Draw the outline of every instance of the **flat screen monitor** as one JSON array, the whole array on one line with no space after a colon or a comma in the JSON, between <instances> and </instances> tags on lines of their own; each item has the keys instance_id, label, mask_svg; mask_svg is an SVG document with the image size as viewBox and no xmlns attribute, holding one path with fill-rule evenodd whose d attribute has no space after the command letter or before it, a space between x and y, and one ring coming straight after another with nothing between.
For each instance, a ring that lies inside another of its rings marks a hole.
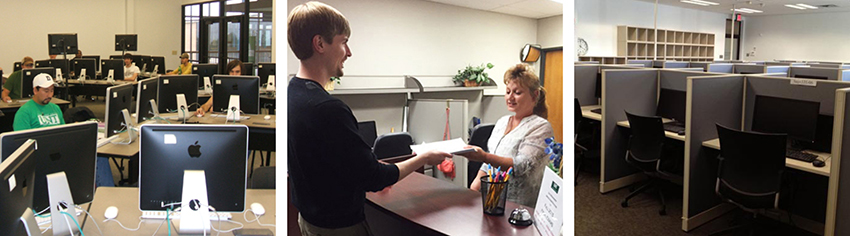
<instances>
[{"instance_id":1,"label":"flat screen monitor","mask_svg":"<svg viewBox=\"0 0 850 236\"><path fill-rule=\"evenodd\" d=\"M242 212L245 207L245 197L248 149L248 128L244 125L183 125L161 124L146 124L141 126L140 147L139 155L140 165L139 194L139 206L142 211L165 211L163 204L181 202L184 170L204 170L206 179L208 200L210 205L220 212Z\"/></svg>"},{"instance_id":2,"label":"flat screen monitor","mask_svg":"<svg viewBox=\"0 0 850 236\"><path fill-rule=\"evenodd\" d=\"M255 76L241 76L215 75L211 80L213 92L212 98L213 100L213 105L212 110L218 112L226 111L231 95L239 95L240 109L247 114L259 114L259 77Z\"/></svg>"},{"instance_id":3,"label":"flat screen monitor","mask_svg":"<svg viewBox=\"0 0 850 236\"><path fill-rule=\"evenodd\" d=\"M143 68L146 62L145 63L144 59L142 55L138 55L134 54L131 56L132 62L133 64L139 68L140 72L141 71L145 68ZM123 61L123 58L122 59Z\"/></svg>"},{"instance_id":4,"label":"flat screen monitor","mask_svg":"<svg viewBox=\"0 0 850 236\"><path fill-rule=\"evenodd\" d=\"M0 189L4 190L0 192L0 210L0 226L6 234L13 235L26 235L23 224L20 219L24 213L32 213L29 207L32 206L34 188L26 186L33 186L35 179L35 170L36 166L34 160L31 156L36 145L34 140L30 140L22 145L0 163Z\"/></svg>"},{"instance_id":5,"label":"flat screen monitor","mask_svg":"<svg viewBox=\"0 0 850 236\"><path fill-rule=\"evenodd\" d=\"M211 84L212 82L212 77L217 74L219 74L218 71L218 64L196 64L195 66L194 64L192 70L194 74L198 75L199 81L198 82L199 88L197 89L203 89L204 81L203 83L203 78L206 77L210 78Z\"/></svg>"},{"instance_id":6,"label":"flat screen monitor","mask_svg":"<svg viewBox=\"0 0 850 236\"><path fill-rule=\"evenodd\" d=\"M74 58L71 63L74 69L75 75L76 77L71 79L75 79L81 75L81 70L85 68L86 70L86 79L96 79L97 65L95 59L87 58Z\"/></svg>"},{"instance_id":7,"label":"flat screen monitor","mask_svg":"<svg viewBox=\"0 0 850 236\"><path fill-rule=\"evenodd\" d=\"M795 74L794 77L797 78L817 79L820 80L829 80L829 78L825 76L806 75L802 74Z\"/></svg>"},{"instance_id":8,"label":"flat screen monitor","mask_svg":"<svg viewBox=\"0 0 850 236\"><path fill-rule=\"evenodd\" d=\"M150 102L152 99L156 101L157 95L158 78L150 78L139 81L137 85L136 105L137 123L141 123L147 119L154 116Z\"/></svg>"},{"instance_id":9,"label":"flat screen monitor","mask_svg":"<svg viewBox=\"0 0 850 236\"><path fill-rule=\"evenodd\" d=\"M686 96L686 92L677 90L667 89L662 88L660 91L656 114L658 116L675 120L683 124L685 123Z\"/></svg>"},{"instance_id":10,"label":"flat screen monitor","mask_svg":"<svg viewBox=\"0 0 850 236\"><path fill-rule=\"evenodd\" d=\"M260 78L260 82L262 86L263 85L267 83L269 75L275 75L276 77L276 72L275 63L257 63L257 74Z\"/></svg>"},{"instance_id":11,"label":"flat screen monitor","mask_svg":"<svg viewBox=\"0 0 850 236\"><path fill-rule=\"evenodd\" d=\"M84 58L93 59L95 60L96 70L99 71L100 71L100 66L99 68L100 62L100 56L98 55L85 55L81 57Z\"/></svg>"},{"instance_id":12,"label":"flat screen monitor","mask_svg":"<svg viewBox=\"0 0 850 236\"><path fill-rule=\"evenodd\" d=\"M809 101L760 95L756 95L752 121L752 130L765 133L786 133L791 140L805 143L812 143L815 139L820 103L818 102Z\"/></svg>"},{"instance_id":13,"label":"flat screen monitor","mask_svg":"<svg viewBox=\"0 0 850 236\"><path fill-rule=\"evenodd\" d=\"M22 68L21 62L15 62L13 65L13 72L15 72L21 70Z\"/></svg>"},{"instance_id":14,"label":"flat screen monitor","mask_svg":"<svg viewBox=\"0 0 850 236\"><path fill-rule=\"evenodd\" d=\"M45 73L49 75L53 78L55 78L55 69L51 67L47 67L45 68L23 69L22 73L21 86L21 98L26 99L31 98L33 94L33 79L39 74Z\"/></svg>"},{"instance_id":15,"label":"flat screen monitor","mask_svg":"<svg viewBox=\"0 0 850 236\"><path fill-rule=\"evenodd\" d=\"M176 94L184 94L186 99L186 103L190 108L187 112L187 116L193 114L189 111L195 111L191 108L195 108L198 106L192 106L193 103L197 103L198 94L198 75L164 75L159 77L158 83L157 102L159 113L177 112L177 107Z\"/></svg>"},{"instance_id":16,"label":"flat screen monitor","mask_svg":"<svg viewBox=\"0 0 850 236\"><path fill-rule=\"evenodd\" d=\"M113 86L107 88L106 92L107 98L106 97L105 116L105 136L108 137L119 134L121 131L126 129L124 124L133 125L133 121L125 121L122 112L123 109L134 110L130 107L134 105L132 98L134 90L132 84L125 84L121 85Z\"/></svg>"},{"instance_id":17,"label":"flat screen monitor","mask_svg":"<svg viewBox=\"0 0 850 236\"><path fill-rule=\"evenodd\" d=\"M601 98L602 96L602 73L597 73L595 90L595 94L594 92L596 98Z\"/></svg>"},{"instance_id":18,"label":"flat screen monitor","mask_svg":"<svg viewBox=\"0 0 850 236\"><path fill-rule=\"evenodd\" d=\"M71 54L76 54L78 51L77 34L76 33L72 34L48 34L49 52L50 55Z\"/></svg>"},{"instance_id":19,"label":"flat screen monitor","mask_svg":"<svg viewBox=\"0 0 850 236\"><path fill-rule=\"evenodd\" d=\"M113 75L114 80L124 80L124 64L123 60L117 59L108 59L106 60L101 60L101 73L102 79L107 79L108 74L110 70L113 70Z\"/></svg>"},{"instance_id":20,"label":"flat screen monitor","mask_svg":"<svg viewBox=\"0 0 850 236\"><path fill-rule=\"evenodd\" d=\"M116 34L115 37L115 51L137 51L137 38L138 38L136 34Z\"/></svg>"},{"instance_id":21,"label":"flat screen monitor","mask_svg":"<svg viewBox=\"0 0 850 236\"><path fill-rule=\"evenodd\" d=\"M256 75L253 63L243 63L242 70L242 75Z\"/></svg>"},{"instance_id":22,"label":"flat screen monitor","mask_svg":"<svg viewBox=\"0 0 850 236\"><path fill-rule=\"evenodd\" d=\"M154 67L157 67L158 71L158 74L165 74L166 69L165 66L165 58L161 56L153 56L152 55L151 60L152 65L149 67L151 70L152 71Z\"/></svg>"},{"instance_id":23,"label":"flat screen monitor","mask_svg":"<svg viewBox=\"0 0 850 236\"><path fill-rule=\"evenodd\" d=\"M123 60L123 55L111 55L110 54L109 59L118 60Z\"/></svg>"},{"instance_id":24,"label":"flat screen monitor","mask_svg":"<svg viewBox=\"0 0 850 236\"><path fill-rule=\"evenodd\" d=\"M142 72L151 72L152 70L151 56L147 55L139 55L139 62L136 62L136 64Z\"/></svg>"},{"instance_id":25,"label":"flat screen monitor","mask_svg":"<svg viewBox=\"0 0 850 236\"><path fill-rule=\"evenodd\" d=\"M36 68L40 68L51 67L55 69L57 68L61 69L63 76L67 76L67 74L71 71L67 68L70 66L70 62L66 64L67 60L63 59L46 59L48 60L43 60L35 61L35 63L34 67Z\"/></svg>"},{"instance_id":26,"label":"flat screen monitor","mask_svg":"<svg viewBox=\"0 0 850 236\"><path fill-rule=\"evenodd\" d=\"M31 156L34 160L37 167L35 175L33 202L33 210L39 212L47 207L49 202L46 175L58 172L64 171L66 175L74 203L79 204L91 202L93 197L95 186L96 147L97 135L97 123L92 121L10 132L0 133L0 156L7 157L28 139L35 139L39 145L37 149Z\"/></svg>"},{"instance_id":27,"label":"flat screen monitor","mask_svg":"<svg viewBox=\"0 0 850 236\"><path fill-rule=\"evenodd\" d=\"M376 121L365 121L363 122L358 122L358 132L359 134L366 143L372 148L374 144L377 137L376 125Z\"/></svg>"}]
</instances>

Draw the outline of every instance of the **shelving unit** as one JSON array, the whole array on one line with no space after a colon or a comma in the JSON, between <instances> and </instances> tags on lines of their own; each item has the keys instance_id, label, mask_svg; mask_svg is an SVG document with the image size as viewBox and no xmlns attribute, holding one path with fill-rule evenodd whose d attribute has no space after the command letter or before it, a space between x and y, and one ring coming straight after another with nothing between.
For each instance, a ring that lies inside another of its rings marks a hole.
<instances>
[{"instance_id":1,"label":"shelving unit","mask_svg":"<svg viewBox=\"0 0 850 236\"><path fill-rule=\"evenodd\" d=\"M609 56L580 56L578 61L594 61L599 63L600 64L626 64L627 59L626 58L628 57L623 56L613 56L615 57ZM629 57L629 58L633 59L637 57ZM650 59L652 58L647 58Z\"/></svg>"},{"instance_id":2,"label":"shelving unit","mask_svg":"<svg viewBox=\"0 0 850 236\"><path fill-rule=\"evenodd\" d=\"M618 26L617 34L618 38L618 47L617 58L624 57L624 60L645 60L649 59L664 60L691 61L712 61L714 58L714 45L715 35L707 33L677 31L673 30L659 29L656 36L655 29L626 26ZM611 58L609 57L590 57L588 60L595 58ZM621 63L607 63L599 62L603 64L623 64Z\"/></svg>"}]
</instances>

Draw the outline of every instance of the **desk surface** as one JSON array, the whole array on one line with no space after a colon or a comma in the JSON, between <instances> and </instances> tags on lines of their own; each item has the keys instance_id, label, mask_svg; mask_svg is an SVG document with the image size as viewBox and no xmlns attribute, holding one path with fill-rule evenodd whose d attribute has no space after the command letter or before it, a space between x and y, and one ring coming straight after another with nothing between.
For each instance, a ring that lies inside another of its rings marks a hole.
<instances>
[{"instance_id":1,"label":"desk surface","mask_svg":"<svg viewBox=\"0 0 850 236\"><path fill-rule=\"evenodd\" d=\"M814 167L811 162L806 162L790 158L786 158L786 167L800 170L825 176L830 177L831 161L831 154L829 153L818 152L810 150L805 151L812 154L818 155L818 159L823 160L827 164L823 167ZM717 150L720 150L719 138L706 141L702 143L703 146Z\"/></svg>"},{"instance_id":2,"label":"desk surface","mask_svg":"<svg viewBox=\"0 0 850 236\"><path fill-rule=\"evenodd\" d=\"M29 98L25 99L13 99L12 103L0 102L0 109L13 108L18 108L20 107L31 99L32 98ZM65 105L70 104L70 102L59 98L53 97L50 102L59 105Z\"/></svg>"},{"instance_id":3,"label":"desk surface","mask_svg":"<svg viewBox=\"0 0 850 236\"><path fill-rule=\"evenodd\" d=\"M481 196L479 192L460 187L447 182L418 173L412 173L394 185L390 189L375 193L367 192L367 203L389 211L406 220L447 235L539 235L534 225L526 227L512 226L507 220L512 210L521 206L510 201L506 202L505 214L501 216L491 216L483 213ZM525 207L530 212L534 212L533 208Z\"/></svg>"},{"instance_id":4,"label":"desk surface","mask_svg":"<svg viewBox=\"0 0 850 236\"><path fill-rule=\"evenodd\" d=\"M679 135L676 133L664 130L666 138L676 139L675 140L685 141L685 139L687 134L683 135ZM620 121L616 123L619 126L630 128L630 126L629 121ZM666 123L672 121L672 120L664 118L662 118L662 121Z\"/></svg>"},{"instance_id":5,"label":"desk surface","mask_svg":"<svg viewBox=\"0 0 850 236\"><path fill-rule=\"evenodd\" d=\"M275 115L270 115L270 120L265 120L264 117L266 115L256 114L249 114L240 116L249 118L245 120L236 121L235 124L244 124L250 128L261 128L274 129L276 126ZM226 114L214 114L206 113L203 117L199 117L193 116L189 119L189 122L197 122L203 124L234 124L234 122L230 121L226 121Z\"/></svg>"},{"instance_id":6,"label":"desk surface","mask_svg":"<svg viewBox=\"0 0 850 236\"><path fill-rule=\"evenodd\" d=\"M157 228L161 225L156 235L169 235L166 224L162 224L164 220L151 220L147 219L142 222L139 231L128 231L119 226L116 221L102 222L105 219L103 214L108 206L115 206L120 210L116 219L129 228L136 228L139 223L139 218L141 215L139 208L139 197L138 188L118 187L101 187L97 189L89 211L102 231L104 235L152 235ZM249 209L250 204L256 202L262 204L267 213L259 219L262 224L274 224L276 216L275 211L275 190L246 189L246 209ZM243 217L243 213L231 213L233 221L239 222L243 224L245 229L258 228L266 228L275 231L275 227L269 227L261 226L256 222L246 223ZM97 228L89 217L83 226L83 230L86 235L100 235ZM220 226L225 230L231 229L240 225L223 221ZM213 220L212 226L219 230L218 222ZM176 236L176 231L175 226L178 226L176 221L171 229ZM253 214L247 213L248 220L253 220ZM224 235L232 235L230 232Z\"/></svg>"},{"instance_id":7,"label":"desk surface","mask_svg":"<svg viewBox=\"0 0 850 236\"><path fill-rule=\"evenodd\" d=\"M67 84L84 85L110 85L108 86L127 84L135 84L138 82L134 81L131 81L115 80L114 83L110 82L108 82L105 80L90 80L80 81L76 79L70 79L65 81Z\"/></svg>"},{"instance_id":8,"label":"desk surface","mask_svg":"<svg viewBox=\"0 0 850 236\"><path fill-rule=\"evenodd\" d=\"M600 121L602 120L602 115L597 113L591 112L591 110L597 109L601 108L601 105L591 105L587 106L581 106L582 116L585 118Z\"/></svg>"},{"instance_id":9,"label":"desk surface","mask_svg":"<svg viewBox=\"0 0 850 236\"><path fill-rule=\"evenodd\" d=\"M118 134L118 137L112 140L112 143L108 143L102 146L97 148L98 155L104 156L117 157L121 157L128 158L135 155L139 152L139 146L138 139L140 135L136 134L132 143L126 144L115 144L127 139L129 134L126 132Z\"/></svg>"}]
</instances>

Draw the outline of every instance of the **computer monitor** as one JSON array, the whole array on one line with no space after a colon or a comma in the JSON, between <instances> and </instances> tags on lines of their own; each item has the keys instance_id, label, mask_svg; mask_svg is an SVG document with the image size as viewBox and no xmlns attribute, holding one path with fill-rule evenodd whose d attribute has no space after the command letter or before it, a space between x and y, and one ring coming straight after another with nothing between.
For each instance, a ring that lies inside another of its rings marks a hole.
<instances>
[{"instance_id":1,"label":"computer monitor","mask_svg":"<svg viewBox=\"0 0 850 236\"><path fill-rule=\"evenodd\" d=\"M242 75L256 75L253 63L243 63L242 70ZM228 71L227 73L229 73Z\"/></svg>"},{"instance_id":2,"label":"computer monitor","mask_svg":"<svg viewBox=\"0 0 850 236\"><path fill-rule=\"evenodd\" d=\"M157 96L158 78L150 78L139 81L137 85L136 106L135 110L137 115L137 123L141 123L147 119L145 118L150 118L154 116L151 105L150 104L150 100L156 100Z\"/></svg>"},{"instance_id":3,"label":"computer monitor","mask_svg":"<svg viewBox=\"0 0 850 236\"><path fill-rule=\"evenodd\" d=\"M153 65L151 62L151 56L147 55L139 55L139 61L142 63L136 62L136 64L142 72L151 72L152 70Z\"/></svg>"},{"instance_id":4,"label":"computer monitor","mask_svg":"<svg viewBox=\"0 0 850 236\"><path fill-rule=\"evenodd\" d=\"M186 100L186 104L191 108L187 111L187 116L192 115L189 112L193 111L197 106L192 106L193 103L197 103L198 94L198 75L164 75L159 77L157 91L157 99L156 99L158 107L160 113L166 113L170 111L177 111L178 107L177 108L176 94L184 94Z\"/></svg>"},{"instance_id":5,"label":"computer monitor","mask_svg":"<svg viewBox=\"0 0 850 236\"><path fill-rule=\"evenodd\" d=\"M602 98L602 73L597 73L596 80L595 93L595 97L598 98Z\"/></svg>"},{"instance_id":6,"label":"computer monitor","mask_svg":"<svg viewBox=\"0 0 850 236\"><path fill-rule=\"evenodd\" d=\"M70 63L65 63L69 61L62 59L47 59L45 60L41 60L35 61L35 63L34 67L37 68L42 68L51 67L55 69L57 68L61 69L63 76L67 76L68 75L70 71L68 68L70 65Z\"/></svg>"},{"instance_id":7,"label":"computer monitor","mask_svg":"<svg viewBox=\"0 0 850 236\"><path fill-rule=\"evenodd\" d=\"M51 67L47 67L45 68L23 69L22 73L21 86L21 98L26 99L31 98L33 94L33 80L36 75L40 74L45 73L49 75L53 78L55 78L55 69Z\"/></svg>"},{"instance_id":8,"label":"computer monitor","mask_svg":"<svg viewBox=\"0 0 850 236\"><path fill-rule=\"evenodd\" d=\"M64 171L67 177L72 197L75 204L82 204L92 201L95 187L95 177L97 129L97 123L93 121L77 123L10 132L0 133L0 156L5 157L9 156L22 144L29 139L35 139L39 145L37 150L31 156L34 160L37 167L35 177L33 200L33 209L38 212L48 207L49 200L46 175L58 172Z\"/></svg>"},{"instance_id":9,"label":"computer monitor","mask_svg":"<svg viewBox=\"0 0 850 236\"><path fill-rule=\"evenodd\" d=\"M94 59L95 61L96 70L99 71L100 71L100 56L98 55L85 55L81 57L83 58Z\"/></svg>"},{"instance_id":10,"label":"computer monitor","mask_svg":"<svg viewBox=\"0 0 850 236\"><path fill-rule=\"evenodd\" d=\"M35 140L29 140L18 147L0 163L0 189L4 190L0 192L0 220L0 226L8 235L27 235L24 224L21 220L23 215L33 216L31 208L33 201L33 192L34 188L27 186L34 186L36 164L31 155L35 149Z\"/></svg>"},{"instance_id":11,"label":"computer monitor","mask_svg":"<svg viewBox=\"0 0 850 236\"><path fill-rule=\"evenodd\" d=\"M138 38L136 34L116 34L115 37L115 51L137 51L137 38Z\"/></svg>"},{"instance_id":12,"label":"computer monitor","mask_svg":"<svg viewBox=\"0 0 850 236\"><path fill-rule=\"evenodd\" d=\"M166 69L165 66L165 58L161 56L152 56L151 59L152 65L150 66L149 67L151 71L152 71L154 67L157 67L158 71L158 74L165 74Z\"/></svg>"},{"instance_id":13,"label":"computer monitor","mask_svg":"<svg viewBox=\"0 0 850 236\"><path fill-rule=\"evenodd\" d=\"M829 80L829 78L825 76L808 75L800 74L795 74L794 77L797 78L817 79L820 80Z\"/></svg>"},{"instance_id":14,"label":"computer monitor","mask_svg":"<svg viewBox=\"0 0 850 236\"><path fill-rule=\"evenodd\" d=\"M376 139L377 138L376 123L375 121L365 121L363 122L358 122L358 132L359 134L366 143L371 147L373 147Z\"/></svg>"},{"instance_id":15,"label":"computer monitor","mask_svg":"<svg viewBox=\"0 0 850 236\"><path fill-rule=\"evenodd\" d=\"M209 204L219 212L239 212L244 211L248 152L248 127L243 125L183 125L161 124L146 124L141 126L139 158L140 162L139 195L139 208L143 211L165 211L163 204L181 202L184 170L204 170L206 179Z\"/></svg>"},{"instance_id":16,"label":"computer monitor","mask_svg":"<svg viewBox=\"0 0 850 236\"><path fill-rule=\"evenodd\" d=\"M108 137L119 134L122 130L126 130L127 125L132 127L134 121L125 121L122 112L123 109L132 110L131 106L134 106L132 98L134 90L132 84L125 84L121 85L113 86L107 88L106 92L105 121L106 126L105 132L105 136Z\"/></svg>"},{"instance_id":17,"label":"computer monitor","mask_svg":"<svg viewBox=\"0 0 850 236\"><path fill-rule=\"evenodd\" d=\"M815 139L820 103L818 102L809 101L760 95L756 95L752 121L752 131L768 133L786 133L789 139L802 143L812 143Z\"/></svg>"},{"instance_id":18,"label":"computer monitor","mask_svg":"<svg viewBox=\"0 0 850 236\"><path fill-rule=\"evenodd\" d=\"M78 52L77 35L76 33L72 34L48 34L49 52L50 55L71 54L75 54Z\"/></svg>"},{"instance_id":19,"label":"computer monitor","mask_svg":"<svg viewBox=\"0 0 850 236\"><path fill-rule=\"evenodd\" d=\"M247 114L259 114L259 77L255 76L240 76L218 75L214 75L211 82L212 84L213 93L212 97L213 101L212 111L219 112L226 111L231 95L239 95L240 109Z\"/></svg>"},{"instance_id":20,"label":"computer monitor","mask_svg":"<svg viewBox=\"0 0 850 236\"><path fill-rule=\"evenodd\" d=\"M269 75L276 75L275 63L257 63L257 74L260 78L260 84L263 85L267 83Z\"/></svg>"},{"instance_id":21,"label":"computer monitor","mask_svg":"<svg viewBox=\"0 0 850 236\"><path fill-rule=\"evenodd\" d=\"M96 79L97 65L95 59L89 58L74 58L71 63L73 66L75 74L75 78L69 78L72 79L77 79L81 74L81 70L85 68L86 70L86 79Z\"/></svg>"},{"instance_id":22,"label":"computer monitor","mask_svg":"<svg viewBox=\"0 0 850 236\"><path fill-rule=\"evenodd\" d=\"M133 63L138 67L141 72L145 72L141 70L145 69L144 68L145 63L144 59L142 55L138 55L135 54L131 55L132 63ZM123 61L123 58L122 59Z\"/></svg>"},{"instance_id":23,"label":"computer monitor","mask_svg":"<svg viewBox=\"0 0 850 236\"><path fill-rule=\"evenodd\" d=\"M101 61L101 73L102 79L107 79L108 74L110 70L113 70L113 75L114 80L124 80L124 64L123 60L115 59L106 59Z\"/></svg>"},{"instance_id":24,"label":"computer monitor","mask_svg":"<svg viewBox=\"0 0 850 236\"><path fill-rule=\"evenodd\" d=\"M110 54L109 59L118 60L123 60L123 55L111 55Z\"/></svg>"},{"instance_id":25,"label":"computer monitor","mask_svg":"<svg viewBox=\"0 0 850 236\"><path fill-rule=\"evenodd\" d=\"M13 63L13 72L14 72L18 71L22 69L22 65L21 62L17 62Z\"/></svg>"},{"instance_id":26,"label":"computer monitor","mask_svg":"<svg viewBox=\"0 0 850 236\"><path fill-rule=\"evenodd\" d=\"M199 83L198 82L199 88L199 90L203 89L204 84L203 77L207 77L211 79L214 75L219 74L218 71L218 64L195 64L197 65L193 65L192 71L194 71L191 73L198 75ZM212 84L212 79L211 82Z\"/></svg>"},{"instance_id":27,"label":"computer monitor","mask_svg":"<svg viewBox=\"0 0 850 236\"><path fill-rule=\"evenodd\" d=\"M662 88L660 91L659 98L657 105L656 115L665 118L672 119L679 122L683 124L685 123L686 95L686 92L684 91L675 90Z\"/></svg>"}]
</instances>

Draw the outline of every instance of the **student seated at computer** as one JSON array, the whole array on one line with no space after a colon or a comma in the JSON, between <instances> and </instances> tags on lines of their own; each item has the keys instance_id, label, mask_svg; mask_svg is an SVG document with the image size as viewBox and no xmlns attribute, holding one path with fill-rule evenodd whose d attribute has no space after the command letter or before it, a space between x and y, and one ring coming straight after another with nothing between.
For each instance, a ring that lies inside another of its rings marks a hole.
<instances>
[{"instance_id":1,"label":"student seated at computer","mask_svg":"<svg viewBox=\"0 0 850 236\"><path fill-rule=\"evenodd\" d=\"M16 112L12 128L16 131L64 124L64 118L61 109L55 104L50 102L54 93L54 83L53 79L50 75L42 73L35 76L33 80L33 95L32 99L20 107L20 109Z\"/></svg>"},{"instance_id":2,"label":"student seated at computer","mask_svg":"<svg viewBox=\"0 0 850 236\"><path fill-rule=\"evenodd\" d=\"M179 68L170 72L166 73L166 75L186 75L191 74L192 70L192 65L189 61L189 55L188 53L184 53L180 55L181 60L181 64L177 67Z\"/></svg>"},{"instance_id":3,"label":"student seated at computer","mask_svg":"<svg viewBox=\"0 0 850 236\"><path fill-rule=\"evenodd\" d=\"M229 75L236 76L242 75L242 71L241 69L243 65L243 64L240 60L236 59L228 63L226 69L228 71ZM195 115L199 114L203 116L205 113L211 110L213 104L213 100L212 95L207 101L206 103L202 105L200 109L196 110Z\"/></svg>"},{"instance_id":4,"label":"student seated at computer","mask_svg":"<svg viewBox=\"0 0 850 236\"><path fill-rule=\"evenodd\" d=\"M490 164L494 169L498 167L505 171L513 166L513 176L510 180L507 200L531 207L535 207L543 173L548 162L544 150L546 146L545 139L554 136L554 131L550 123L546 120L548 108L545 102L545 90L541 85L538 77L529 64L517 64L506 71L504 75L504 82L507 88L505 96L505 101L509 111L516 114L503 116L496 123L487 144L490 153L485 152L478 146L467 146L467 148L474 148L476 152L460 154L471 160ZM480 178L487 175L487 164L482 166L469 188L478 191L480 187Z\"/></svg>"},{"instance_id":5,"label":"student seated at computer","mask_svg":"<svg viewBox=\"0 0 850 236\"><path fill-rule=\"evenodd\" d=\"M21 84L22 74L23 69L30 69L34 68L34 60L30 57L27 56L22 59L21 64L22 70L16 71L11 74L7 80L3 85L2 100L8 103L12 101L12 99L20 99L22 94L21 88Z\"/></svg>"},{"instance_id":6,"label":"student seated at computer","mask_svg":"<svg viewBox=\"0 0 850 236\"><path fill-rule=\"evenodd\" d=\"M133 65L132 56L130 53L126 53L123 57L125 69L124 67L124 80L127 81L136 81L137 78L140 72L139 68L137 66Z\"/></svg>"}]
</instances>

